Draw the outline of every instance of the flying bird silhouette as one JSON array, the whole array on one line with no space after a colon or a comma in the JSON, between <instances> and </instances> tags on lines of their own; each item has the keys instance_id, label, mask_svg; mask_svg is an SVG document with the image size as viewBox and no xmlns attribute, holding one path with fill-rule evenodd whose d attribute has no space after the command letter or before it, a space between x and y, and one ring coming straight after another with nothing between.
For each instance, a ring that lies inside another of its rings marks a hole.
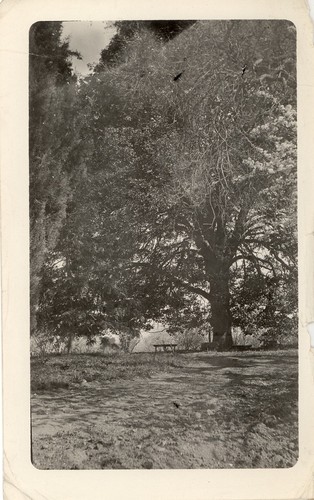
<instances>
[{"instance_id":1,"label":"flying bird silhouette","mask_svg":"<svg viewBox=\"0 0 314 500\"><path fill-rule=\"evenodd\" d=\"M181 77L184 71L181 72L174 77L173 80L174 81L178 81Z\"/></svg>"}]
</instances>

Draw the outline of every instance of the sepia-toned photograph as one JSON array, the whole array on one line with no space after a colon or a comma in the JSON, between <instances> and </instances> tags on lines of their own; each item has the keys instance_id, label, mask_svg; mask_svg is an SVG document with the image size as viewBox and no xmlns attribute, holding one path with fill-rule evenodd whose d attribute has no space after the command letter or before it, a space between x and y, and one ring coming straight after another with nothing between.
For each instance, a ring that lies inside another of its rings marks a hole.
<instances>
[{"instance_id":1,"label":"sepia-toned photograph","mask_svg":"<svg viewBox=\"0 0 314 500\"><path fill-rule=\"evenodd\" d=\"M156 20L78 21L37 21L29 29L29 100L30 354L31 396L30 458L36 470L156 469L284 469L293 467L299 458L298 391L298 294L296 26L288 20Z\"/></svg>"}]
</instances>

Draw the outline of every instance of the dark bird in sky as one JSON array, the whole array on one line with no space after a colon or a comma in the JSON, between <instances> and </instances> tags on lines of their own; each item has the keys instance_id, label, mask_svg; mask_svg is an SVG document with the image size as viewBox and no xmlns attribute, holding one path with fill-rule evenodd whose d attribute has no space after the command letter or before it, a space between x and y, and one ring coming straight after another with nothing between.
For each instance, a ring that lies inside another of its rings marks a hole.
<instances>
[{"instance_id":1,"label":"dark bird in sky","mask_svg":"<svg viewBox=\"0 0 314 500\"><path fill-rule=\"evenodd\" d=\"M247 65L244 65L242 68L242 76L243 76L247 68Z\"/></svg>"},{"instance_id":2,"label":"dark bird in sky","mask_svg":"<svg viewBox=\"0 0 314 500\"><path fill-rule=\"evenodd\" d=\"M174 77L173 80L174 81L180 80L179 79L182 75L184 71L181 72Z\"/></svg>"},{"instance_id":3,"label":"dark bird in sky","mask_svg":"<svg viewBox=\"0 0 314 500\"><path fill-rule=\"evenodd\" d=\"M180 404L176 402L173 402L174 406L177 408L181 407L180 406Z\"/></svg>"}]
</instances>

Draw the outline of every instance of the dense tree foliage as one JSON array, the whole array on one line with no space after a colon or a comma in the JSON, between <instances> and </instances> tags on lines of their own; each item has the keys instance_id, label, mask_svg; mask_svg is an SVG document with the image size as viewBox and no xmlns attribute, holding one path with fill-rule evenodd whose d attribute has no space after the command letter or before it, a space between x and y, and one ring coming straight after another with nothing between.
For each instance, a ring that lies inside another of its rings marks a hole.
<instances>
[{"instance_id":1,"label":"dense tree foliage","mask_svg":"<svg viewBox=\"0 0 314 500\"><path fill-rule=\"evenodd\" d=\"M29 126L30 216L30 258L31 280L30 286L31 306L31 329L36 328L36 316L42 279L43 266L50 253L56 245L61 227L65 218L68 200L71 195L70 183L73 176L73 166L77 160L78 148L79 141L77 128L79 119L75 105L76 88L75 84L76 80L72 74L70 57L78 54L70 51L68 42L62 40L62 22L38 22L30 28L29 91Z\"/></svg>"},{"instance_id":2,"label":"dense tree foliage","mask_svg":"<svg viewBox=\"0 0 314 500\"><path fill-rule=\"evenodd\" d=\"M117 36L102 54L102 64L77 87L78 108L73 108L80 125L75 129L85 144L79 150L84 160L84 171L75 184L58 239L46 262L40 316L51 331L91 335L104 327L119 332L136 332L154 320L162 320L176 328L183 325L193 328L205 322L218 346L231 345L231 322L249 331L262 327L276 332L284 324L291 328L291 319L296 308L296 133L295 28L288 21L205 21L191 24L175 36L168 25L168 35L156 36L155 28L139 22L119 24Z\"/></svg>"},{"instance_id":3,"label":"dense tree foliage","mask_svg":"<svg viewBox=\"0 0 314 500\"><path fill-rule=\"evenodd\" d=\"M125 53L128 42L146 32L151 32L161 40L168 41L176 36L185 29L194 24L196 22L187 20L165 21L161 20L157 21L117 21L113 24L116 27L117 31L107 47L102 50L99 62L95 68L95 72L103 71L106 67L121 63L121 59Z\"/></svg>"}]
</instances>

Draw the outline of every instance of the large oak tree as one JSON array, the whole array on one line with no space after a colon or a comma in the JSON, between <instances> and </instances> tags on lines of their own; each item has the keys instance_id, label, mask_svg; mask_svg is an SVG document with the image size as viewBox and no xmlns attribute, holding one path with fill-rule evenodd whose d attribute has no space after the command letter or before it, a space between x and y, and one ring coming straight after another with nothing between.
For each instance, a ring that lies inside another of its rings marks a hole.
<instances>
[{"instance_id":1,"label":"large oak tree","mask_svg":"<svg viewBox=\"0 0 314 500\"><path fill-rule=\"evenodd\" d=\"M166 44L147 30L140 31L122 47L118 62L85 79L79 91L83 119L82 134L91 152L85 160L85 174L78 186L63 227L64 237L59 241L58 256L70 262L66 277L72 276L79 297L89 294L90 300L85 309L112 327L139 327L151 319L177 320L190 308L191 314L201 315L199 296L207 303L209 327L218 346L231 345L232 312L237 318L241 312L235 306L238 296L259 280L260 294L269 297L265 310L274 297L269 290L284 290L296 268L296 138L295 29L291 23L283 21L218 21L196 23ZM64 286L64 280L52 273L50 287L53 298L51 304L58 304L58 288ZM53 272L61 274L67 271L65 266ZM251 299L249 291L246 295L247 304Z\"/></svg>"}]
</instances>

